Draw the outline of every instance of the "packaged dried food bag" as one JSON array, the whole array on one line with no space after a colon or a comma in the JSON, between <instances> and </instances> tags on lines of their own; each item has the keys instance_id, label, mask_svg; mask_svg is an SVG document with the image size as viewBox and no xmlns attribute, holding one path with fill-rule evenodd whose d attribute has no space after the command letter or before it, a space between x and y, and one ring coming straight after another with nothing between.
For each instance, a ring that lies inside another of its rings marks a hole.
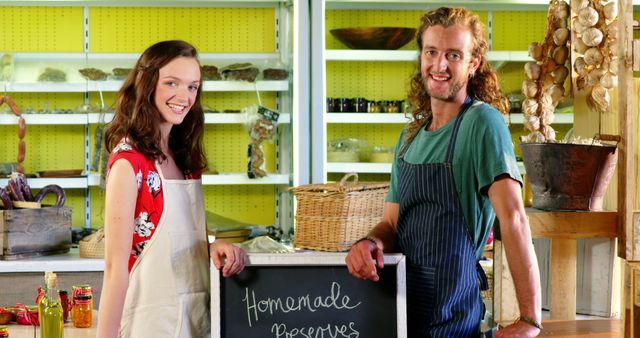
<instances>
[{"instance_id":1,"label":"packaged dried food bag","mask_svg":"<svg viewBox=\"0 0 640 338\"><path fill-rule=\"evenodd\" d=\"M252 106L244 108L243 111L246 117L246 126L248 130L250 138L250 142L248 146L248 168L247 173L249 178L258 178L268 175L264 169L264 153L262 149L262 143L266 140L271 140L276 130L277 123L280 113L260 105L258 106Z\"/></svg>"}]
</instances>

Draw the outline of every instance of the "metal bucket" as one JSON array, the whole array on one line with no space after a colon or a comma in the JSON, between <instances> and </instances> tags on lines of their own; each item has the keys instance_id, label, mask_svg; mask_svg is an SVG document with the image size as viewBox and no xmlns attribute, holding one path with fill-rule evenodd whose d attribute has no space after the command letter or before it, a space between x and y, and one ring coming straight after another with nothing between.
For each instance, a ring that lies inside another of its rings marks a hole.
<instances>
[{"instance_id":1,"label":"metal bucket","mask_svg":"<svg viewBox=\"0 0 640 338\"><path fill-rule=\"evenodd\" d=\"M602 210L603 198L607 187L614 172L617 161L617 147L612 145L593 145L546 143L528 143L520 145L526 171L533 193L533 207L544 210L584 210L595 211Z\"/></svg>"}]
</instances>

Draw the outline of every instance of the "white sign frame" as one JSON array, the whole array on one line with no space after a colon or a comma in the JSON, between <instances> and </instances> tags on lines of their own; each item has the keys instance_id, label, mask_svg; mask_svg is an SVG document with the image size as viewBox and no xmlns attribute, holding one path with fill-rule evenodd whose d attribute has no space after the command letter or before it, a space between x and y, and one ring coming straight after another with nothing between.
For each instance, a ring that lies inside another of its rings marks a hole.
<instances>
[{"instance_id":1,"label":"white sign frame","mask_svg":"<svg viewBox=\"0 0 640 338\"><path fill-rule=\"evenodd\" d=\"M248 266L346 266L345 259L347 253L319 252L300 252L298 253L248 253ZM406 269L405 256L401 254L384 254L384 269L396 268L396 283L397 293L396 298L397 312L396 325L398 338L407 338L406 287ZM220 289L220 271L211 264L211 338L221 338L221 315L219 309L221 308Z\"/></svg>"}]
</instances>

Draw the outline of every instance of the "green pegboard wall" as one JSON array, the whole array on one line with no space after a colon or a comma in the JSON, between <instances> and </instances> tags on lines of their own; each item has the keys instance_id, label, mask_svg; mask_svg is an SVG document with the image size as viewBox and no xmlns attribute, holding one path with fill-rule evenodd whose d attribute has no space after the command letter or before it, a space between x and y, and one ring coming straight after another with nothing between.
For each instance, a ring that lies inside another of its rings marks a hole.
<instances>
[{"instance_id":1,"label":"green pegboard wall","mask_svg":"<svg viewBox=\"0 0 640 338\"><path fill-rule=\"evenodd\" d=\"M545 34L545 28L547 20L547 11L495 11L492 15L492 49L497 51L504 50L514 51L512 50L527 51L529 43L536 41L543 41Z\"/></svg>"},{"instance_id":2,"label":"green pegboard wall","mask_svg":"<svg viewBox=\"0 0 640 338\"><path fill-rule=\"evenodd\" d=\"M60 109L69 109L73 110L84 102L84 93L73 93L61 92L57 93L49 92L22 92L18 93L9 93L9 94L24 113L30 110L39 111L44 109L46 103L49 111ZM0 109L4 111L7 105L3 105Z\"/></svg>"},{"instance_id":3,"label":"green pegboard wall","mask_svg":"<svg viewBox=\"0 0 640 338\"><path fill-rule=\"evenodd\" d=\"M91 228L99 228L104 226L104 208L105 198L104 191L97 187L90 187L90 192L91 214Z\"/></svg>"},{"instance_id":4,"label":"green pegboard wall","mask_svg":"<svg viewBox=\"0 0 640 338\"><path fill-rule=\"evenodd\" d=\"M4 52L83 52L83 7L38 7L4 6L0 8L2 15L0 27L0 50Z\"/></svg>"},{"instance_id":5,"label":"green pegboard wall","mask_svg":"<svg viewBox=\"0 0 640 338\"><path fill-rule=\"evenodd\" d=\"M67 169L84 169L84 126L70 125L27 125L27 130L25 138L26 148L26 156L23 165L26 173L34 173L44 170ZM0 128L0 162L16 162L18 144L17 129L18 125L2 125Z\"/></svg>"},{"instance_id":6,"label":"green pegboard wall","mask_svg":"<svg viewBox=\"0 0 640 338\"><path fill-rule=\"evenodd\" d=\"M358 173L358 182L388 182L390 179L390 174L366 174ZM328 173L327 178L328 182L338 182L342 179L345 174L339 173Z\"/></svg>"},{"instance_id":7,"label":"green pegboard wall","mask_svg":"<svg viewBox=\"0 0 640 338\"><path fill-rule=\"evenodd\" d=\"M328 142L338 139L347 138L354 138L366 140L369 148L376 146L389 147L393 148L397 141L404 126L401 124L329 124L327 130L327 138Z\"/></svg>"},{"instance_id":8,"label":"green pegboard wall","mask_svg":"<svg viewBox=\"0 0 640 338\"><path fill-rule=\"evenodd\" d=\"M204 92L201 100L202 104L216 111L233 110L239 110L252 105L257 105L258 101L256 93L252 91L246 92ZM276 96L276 92L260 92L260 98L263 105L270 108L275 109Z\"/></svg>"},{"instance_id":9,"label":"green pegboard wall","mask_svg":"<svg viewBox=\"0 0 640 338\"><path fill-rule=\"evenodd\" d=\"M170 39L182 39L194 44L200 53L209 52L245 52L268 53L275 52L275 8L171 8L117 7L91 7L89 12L90 52L141 52L155 42Z\"/></svg>"},{"instance_id":10,"label":"green pegboard wall","mask_svg":"<svg viewBox=\"0 0 640 338\"><path fill-rule=\"evenodd\" d=\"M244 173L247 169L247 147L250 141L248 132L243 125L233 124L219 124L215 125L207 125L205 129L205 139L204 146L209 165L209 171L216 171L220 173ZM275 151L273 143L266 141L262 144L265 157L266 168L268 172L273 172L275 165Z\"/></svg>"},{"instance_id":11,"label":"green pegboard wall","mask_svg":"<svg viewBox=\"0 0 640 338\"><path fill-rule=\"evenodd\" d=\"M415 66L413 62L370 62L360 61L356 62L338 61L327 62L327 97L346 97L350 98L357 97L362 97L372 100L402 100L406 98L408 80L413 73Z\"/></svg>"},{"instance_id":12,"label":"green pegboard wall","mask_svg":"<svg viewBox=\"0 0 640 338\"><path fill-rule=\"evenodd\" d=\"M275 205L276 187L269 185L234 185L228 186L223 185L219 186L203 186L204 193L207 197L205 200L205 209L229 218L253 224L262 225L273 225L275 222Z\"/></svg>"}]
</instances>

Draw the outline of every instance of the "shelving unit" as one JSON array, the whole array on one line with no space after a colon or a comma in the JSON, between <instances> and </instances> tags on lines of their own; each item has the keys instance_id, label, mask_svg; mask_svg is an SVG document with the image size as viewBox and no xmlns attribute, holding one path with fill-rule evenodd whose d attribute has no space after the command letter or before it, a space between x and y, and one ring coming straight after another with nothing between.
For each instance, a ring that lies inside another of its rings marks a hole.
<instances>
[{"instance_id":1,"label":"shelving unit","mask_svg":"<svg viewBox=\"0 0 640 338\"><path fill-rule=\"evenodd\" d=\"M30 33L18 30L10 30L4 44L0 42L0 54L11 53L13 73L11 81L0 83L0 88L14 97L43 97L37 107L47 106L54 112L59 109L75 110L75 105L60 103L70 97L84 99L85 103L95 103L98 92L108 106L112 103L124 80L110 78L102 81L87 81L79 74L78 69L93 67L109 72L113 68L132 68L141 51L155 41L175 38L176 24L168 13L179 13L200 28L181 33L179 37L197 45L201 65L214 65L220 69L233 63L250 62L261 70L255 83L236 81L202 81L203 103L219 108L227 106L236 110L258 102L254 93L261 92L263 105L281 112L273 144L265 147L268 177L250 180L246 174L246 146L250 140L244 126L246 119L242 113L205 113L205 146L212 170L221 174L203 176L202 180L205 187L205 205L218 205L219 201L230 200L217 194L239 194L241 200L232 203L240 208L259 205L254 213L236 212L256 218L274 216L273 220L258 220L255 224L273 224L292 230L292 201L284 192L286 188L301 181L296 162L303 161L301 149L294 149L299 109L294 109L299 81L297 51L293 43L294 7L285 0L231 1L201 0L180 2L152 1L139 4L120 0L108 1L61 1L54 5L46 1L26 1L17 6L14 2L0 1L0 5L19 22L29 22L29 18L44 15L53 22L64 17L65 25L58 25L55 29L66 30L67 41L57 40L62 34L38 23L29 25ZM52 138L72 142L76 150L82 141L83 156L80 160L84 171L83 176L68 178L28 178L30 185L34 190L53 183L70 190L73 200L83 190L84 226L93 226L92 218L100 214L101 196L97 189L100 184L100 173L90 172L95 130L99 123L112 121L113 114L83 113L64 114L26 113L35 106L17 101L23 111L27 126L27 158L37 156L33 141L37 133L60 133ZM46 67L61 69L66 73L66 82L38 82L38 75ZM261 71L267 68L284 68L291 71L288 79L279 81L263 80ZM10 142L11 125L17 125L18 117L0 112L0 127L8 130L6 138ZM52 155L68 145L52 147ZM0 179L0 186L7 185L7 179ZM28 172L40 170L42 166L30 168ZM130 31L139 31L134 39ZM211 18L216 18L216 24L211 24ZM1 161L12 161L11 156ZM77 200L73 209L78 210ZM48 168L57 169L50 163Z\"/></svg>"},{"instance_id":2,"label":"shelving unit","mask_svg":"<svg viewBox=\"0 0 640 338\"><path fill-rule=\"evenodd\" d=\"M437 1L339 0L327 0L312 4L312 15L315 15L312 40L317 42L312 46L312 54L320 56L312 60L312 68L313 78L317 85L312 95L312 109L318 113L313 114L312 128L315 136L312 148L312 163L319 163L312 170L312 182L317 183L326 182L328 173L344 172L348 168L366 173L388 173L388 170L362 163L346 166L326 162L328 135L338 126L343 125L340 135L344 135L344 129L363 130L346 126L350 124L354 126L366 124L376 125L401 125L410 121L402 114L330 113L325 110L326 97L346 97L367 96L356 94L326 94L333 81L339 81L338 88L345 88L347 82L358 82L358 76L338 77L329 71L336 70L342 73L356 67L360 72L369 63L374 68L362 84L371 93L373 81L388 88L388 83L375 77L385 70L385 64L394 65L401 63L414 64L418 57L418 53L413 47L404 47L399 50L364 50L340 49L341 45L329 40L334 38L327 33L330 28L345 27L349 25L366 26L366 20L375 21L377 26L384 25L385 20L391 20L397 26L404 26L401 12L418 11L415 18L427 8L440 6ZM504 24L495 25L496 20L504 20L509 18L508 11L525 12L535 11L543 13L546 18L547 1L491 1L480 3L476 1L454 1L448 5L455 6L463 6L480 12L481 19L486 21L491 49L486 56L496 70L513 62L524 63L532 60L528 55L525 42L519 45L505 44L498 34L504 33ZM572 124L573 114L556 114L555 124ZM505 119L512 124L523 124L522 114L511 114ZM349 15L340 19L331 19L326 16L342 10L349 11ZM331 20L347 20L338 23ZM525 26L519 30L532 29ZM398 82L397 87L406 85ZM392 66L395 71L400 66ZM364 11L369 14L360 16Z\"/></svg>"}]
</instances>

